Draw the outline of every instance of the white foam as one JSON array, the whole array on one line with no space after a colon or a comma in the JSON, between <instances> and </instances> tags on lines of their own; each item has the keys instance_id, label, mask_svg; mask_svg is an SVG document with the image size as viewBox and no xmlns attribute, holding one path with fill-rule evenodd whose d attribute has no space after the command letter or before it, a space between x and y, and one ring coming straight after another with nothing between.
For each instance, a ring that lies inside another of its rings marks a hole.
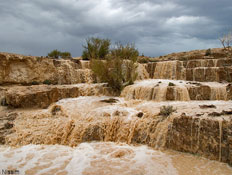
<instances>
[{"instance_id":1,"label":"white foam","mask_svg":"<svg viewBox=\"0 0 232 175\"><path fill-rule=\"evenodd\" d=\"M65 173L72 175L90 174L97 175L99 174L104 175L116 175L120 174L125 175L131 174L144 175L183 175L186 173L207 175L209 170L212 175L221 174L228 175L232 173L232 168L224 164L218 162L196 157L186 154L175 152L171 152L171 153L154 150L145 146L131 146L126 144L118 143L118 144L110 142L93 142L91 143L83 143L74 148L60 145L29 145L18 148L0 147L0 164L2 169L16 169L20 171L20 174L52 174ZM182 170L187 162L189 164L189 168L185 171Z\"/></svg>"}]
</instances>

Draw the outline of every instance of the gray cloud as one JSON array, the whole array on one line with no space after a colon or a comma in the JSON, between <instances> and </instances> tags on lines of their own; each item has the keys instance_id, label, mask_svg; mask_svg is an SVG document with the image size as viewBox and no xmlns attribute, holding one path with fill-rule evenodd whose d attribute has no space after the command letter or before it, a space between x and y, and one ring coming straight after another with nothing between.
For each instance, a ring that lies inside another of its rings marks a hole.
<instances>
[{"instance_id":1,"label":"gray cloud","mask_svg":"<svg viewBox=\"0 0 232 175\"><path fill-rule=\"evenodd\" d=\"M232 4L231 0L197 0L193 1L175 0L168 0L164 1L158 0L148 0L144 1L138 0L101 0L97 1L91 0L51 0L47 1L39 0L20 0L18 1L10 0L0 2L0 51L15 52L30 55L46 55L50 50L57 49L71 52L73 56L79 56L82 52L82 47L87 37L96 36L111 39L113 43L119 41L123 43L135 43L140 52L150 56L157 56L171 52L184 51L196 49L205 49L213 47L220 47L218 37L232 28L231 18L232 14Z\"/></svg>"}]
</instances>

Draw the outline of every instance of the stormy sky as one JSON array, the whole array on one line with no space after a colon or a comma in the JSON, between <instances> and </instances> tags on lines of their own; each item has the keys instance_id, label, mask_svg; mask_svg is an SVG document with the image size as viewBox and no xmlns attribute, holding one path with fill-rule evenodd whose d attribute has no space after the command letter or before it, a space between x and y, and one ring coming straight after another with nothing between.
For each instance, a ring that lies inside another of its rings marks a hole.
<instances>
[{"instance_id":1,"label":"stormy sky","mask_svg":"<svg viewBox=\"0 0 232 175\"><path fill-rule=\"evenodd\" d=\"M124 44L134 42L140 53L149 56L158 56L169 53L183 51L221 47L218 38L232 29L232 0L0 0L0 52L10 52L36 56L47 55L48 52L54 49L71 52L72 56L80 56L82 52L82 45L85 44L85 39L89 37L109 38L114 43L119 41Z\"/></svg>"}]
</instances>

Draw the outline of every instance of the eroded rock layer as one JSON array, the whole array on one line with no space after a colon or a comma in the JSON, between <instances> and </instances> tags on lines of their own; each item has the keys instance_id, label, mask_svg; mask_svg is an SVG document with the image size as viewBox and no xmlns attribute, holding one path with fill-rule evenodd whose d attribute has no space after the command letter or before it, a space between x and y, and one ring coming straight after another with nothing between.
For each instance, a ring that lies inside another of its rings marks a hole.
<instances>
[{"instance_id":1,"label":"eroded rock layer","mask_svg":"<svg viewBox=\"0 0 232 175\"><path fill-rule=\"evenodd\" d=\"M89 66L77 60L52 59L51 58L39 57L27 56L12 54L4 53L0 53L0 84L29 84L42 83L46 81L53 84L71 84L92 82L93 80L92 72L88 69L84 68Z\"/></svg>"},{"instance_id":2,"label":"eroded rock layer","mask_svg":"<svg viewBox=\"0 0 232 175\"><path fill-rule=\"evenodd\" d=\"M169 138L167 143L167 147L171 149L183 152L186 152L203 156L213 160L216 160L232 164L232 126L231 117L228 121L224 118L214 119L210 118L194 117L183 115L173 120L173 123L169 129Z\"/></svg>"},{"instance_id":3,"label":"eroded rock layer","mask_svg":"<svg viewBox=\"0 0 232 175\"><path fill-rule=\"evenodd\" d=\"M33 107L46 108L52 103L64 98L72 98L80 96L105 95L111 95L113 94L111 90L104 84L77 84L75 85L52 85L54 86L46 85L22 86L14 86L6 88L5 96L2 101L5 101L5 105L8 105L12 107L19 108L29 108Z\"/></svg>"}]
</instances>

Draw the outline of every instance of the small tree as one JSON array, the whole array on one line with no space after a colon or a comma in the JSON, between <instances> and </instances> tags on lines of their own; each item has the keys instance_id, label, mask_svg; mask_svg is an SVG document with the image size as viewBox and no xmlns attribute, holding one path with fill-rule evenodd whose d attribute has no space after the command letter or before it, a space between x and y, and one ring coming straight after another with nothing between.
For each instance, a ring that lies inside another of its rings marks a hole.
<instances>
[{"instance_id":1,"label":"small tree","mask_svg":"<svg viewBox=\"0 0 232 175\"><path fill-rule=\"evenodd\" d=\"M97 38L91 37L93 38L86 39L86 45L82 46L84 47L84 50L82 54L82 58L85 60L96 59L105 59L107 55L109 52L110 40L108 39L103 39Z\"/></svg>"},{"instance_id":2,"label":"small tree","mask_svg":"<svg viewBox=\"0 0 232 175\"><path fill-rule=\"evenodd\" d=\"M69 52L61 52L60 54L61 58L70 58L71 57L71 53Z\"/></svg>"},{"instance_id":3,"label":"small tree","mask_svg":"<svg viewBox=\"0 0 232 175\"><path fill-rule=\"evenodd\" d=\"M135 80L137 76L136 71L136 66L135 62L137 61L138 51L132 45L128 45L124 46L120 44L110 51L110 54L106 55L105 60L93 59L91 59L90 65L92 70L97 77L99 81L108 83L109 86L114 90L119 93L126 86L133 83Z\"/></svg>"},{"instance_id":4,"label":"small tree","mask_svg":"<svg viewBox=\"0 0 232 175\"><path fill-rule=\"evenodd\" d=\"M48 54L49 57L57 58L57 59L61 57L62 58L70 58L71 57L71 53L69 52L63 52L57 50L57 49L55 50L54 50L49 53Z\"/></svg>"},{"instance_id":5,"label":"small tree","mask_svg":"<svg viewBox=\"0 0 232 175\"><path fill-rule=\"evenodd\" d=\"M122 90L124 81L122 68L123 60L119 58L111 59L113 58L108 58L105 60L91 59L90 66L92 70L97 77L100 82L104 82L108 83L108 86L112 88L114 91L119 93Z\"/></svg>"},{"instance_id":6,"label":"small tree","mask_svg":"<svg viewBox=\"0 0 232 175\"><path fill-rule=\"evenodd\" d=\"M54 50L49 53L48 54L49 57L58 58L59 58L60 54L60 51L56 50Z\"/></svg>"},{"instance_id":7,"label":"small tree","mask_svg":"<svg viewBox=\"0 0 232 175\"><path fill-rule=\"evenodd\" d=\"M229 49L232 42L232 33L230 32L227 34L226 34L219 38L220 41L224 48L224 49L228 48Z\"/></svg>"},{"instance_id":8,"label":"small tree","mask_svg":"<svg viewBox=\"0 0 232 175\"><path fill-rule=\"evenodd\" d=\"M111 50L111 55L115 57L120 57L122 59L127 60L131 60L132 62L136 62L139 55L139 53L137 49L135 49L135 45L133 44L128 44L124 46L122 44L118 43L115 46L115 48Z\"/></svg>"}]
</instances>

